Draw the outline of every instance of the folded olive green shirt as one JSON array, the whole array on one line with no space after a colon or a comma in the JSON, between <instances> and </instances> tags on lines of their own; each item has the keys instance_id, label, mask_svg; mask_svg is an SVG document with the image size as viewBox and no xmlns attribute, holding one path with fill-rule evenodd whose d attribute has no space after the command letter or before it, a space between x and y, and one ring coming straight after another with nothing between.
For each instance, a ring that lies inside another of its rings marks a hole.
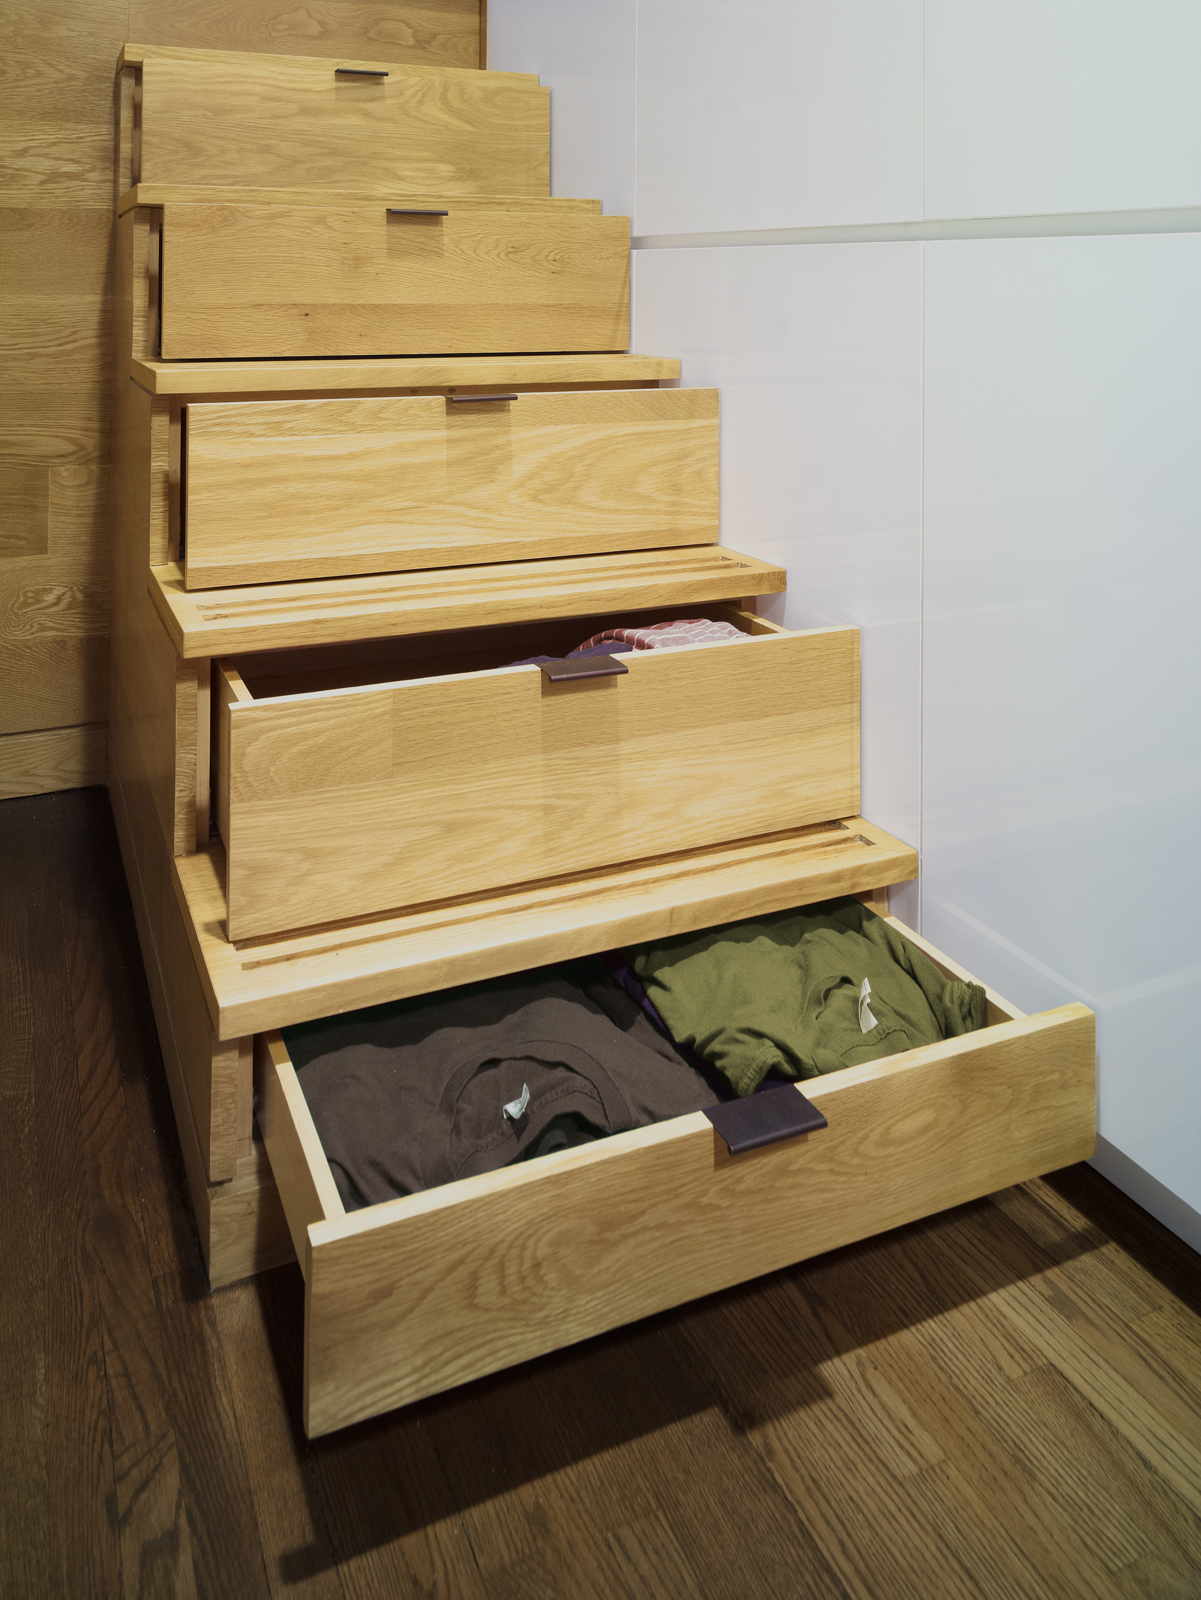
<instances>
[{"instance_id":1,"label":"folded olive green shirt","mask_svg":"<svg viewBox=\"0 0 1201 1600\"><path fill-rule=\"evenodd\" d=\"M688 1045L720 1072L740 1096L751 1093L771 1070L789 1079L808 1078L969 1032L985 1024L985 992L979 985L945 978L924 953L859 902L849 897L640 946L626 953L677 1044ZM865 977L871 986L863 1017L867 1031L861 1025L860 993Z\"/></svg>"}]
</instances>

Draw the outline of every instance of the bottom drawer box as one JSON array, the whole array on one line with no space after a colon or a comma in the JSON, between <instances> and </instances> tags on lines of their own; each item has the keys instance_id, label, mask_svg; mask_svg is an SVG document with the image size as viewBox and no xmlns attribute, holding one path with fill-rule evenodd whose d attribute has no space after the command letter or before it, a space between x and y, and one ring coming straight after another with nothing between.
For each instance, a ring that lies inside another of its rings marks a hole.
<instances>
[{"instance_id":1,"label":"bottom drawer box","mask_svg":"<svg viewBox=\"0 0 1201 1600\"><path fill-rule=\"evenodd\" d=\"M988 1026L981 1031L809 1081L801 1087L830 1124L823 1130L733 1158L705 1116L697 1113L347 1214L343 1208L281 1035L259 1035L255 1057L263 1134L306 1283L304 1423L313 1437L607 1330L1085 1158L1095 1143L1094 1018L1076 1004L1028 1017L990 993ZM909 930L895 924L951 976L970 976Z\"/></svg>"}]
</instances>

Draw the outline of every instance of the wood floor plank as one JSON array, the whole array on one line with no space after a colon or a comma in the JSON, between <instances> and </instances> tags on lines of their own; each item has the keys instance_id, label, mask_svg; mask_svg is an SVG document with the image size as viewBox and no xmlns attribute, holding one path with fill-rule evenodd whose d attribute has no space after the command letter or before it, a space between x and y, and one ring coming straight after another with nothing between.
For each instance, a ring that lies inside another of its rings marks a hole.
<instances>
[{"instance_id":1,"label":"wood floor plank","mask_svg":"<svg viewBox=\"0 0 1201 1600\"><path fill-rule=\"evenodd\" d=\"M295 1269L285 1268L261 1275L256 1281L233 1285L213 1296L214 1316L233 1393L234 1407L268 1584L274 1600L335 1600L343 1594L308 1458L298 1407L302 1373L303 1286Z\"/></svg>"},{"instance_id":2,"label":"wood floor plank","mask_svg":"<svg viewBox=\"0 0 1201 1600\"><path fill-rule=\"evenodd\" d=\"M100 792L92 791L77 807L91 823L85 836L75 836L67 861L74 890L65 910L64 926L83 1133L81 1178L87 1185L111 1420L116 1515L126 1593L189 1594L195 1587L176 1440L167 1405L173 1376L163 1343L148 1254L121 1069L148 1043L140 1038L135 1016L141 991L130 992L129 973L137 974L136 940L122 880L112 872L112 852L88 848L111 827Z\"/></svg>"},{"instance_id":3,"label":"wood floor plank","mask_svg":"<svg viewBox=\"0 0 1201 1600\"><path fill-rule=\"evenodd\" d=\"M0 1477L0 1593L25 1596L52 1594L53 1527L49 1489L46 1331L50 1310L45 1271L45 1256L57 1246L53 1228L39 1207L38 1138L38 1081L42 1057L53 1041L64 1009L65 971L61 958L61 915L50 880L37 870L38 857L48 832L38 813L13 800L0 806L5 848L0 849L0 993L4 998L4 1026L0 1030L0 1214L5 1220L0 1232L0 1345L0 1436L3 1440L4 1470Z\"/></svg>"}]
</instances>

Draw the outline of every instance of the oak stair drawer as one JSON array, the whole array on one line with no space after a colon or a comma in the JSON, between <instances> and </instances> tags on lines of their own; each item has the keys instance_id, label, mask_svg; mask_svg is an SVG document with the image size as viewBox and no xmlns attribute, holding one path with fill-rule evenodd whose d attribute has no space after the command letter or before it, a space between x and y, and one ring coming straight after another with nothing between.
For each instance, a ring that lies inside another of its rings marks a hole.
<instances>
[{"instance_id":1,"label":"oak stair drawer","mask_svg":"<svg viewBox=\"0 0 1201 1600\"><path fill-rule=\"evenodd\" d=\"M547 196L549 192L549 94L534 75L482 72L465 60L462 68L146 46L126 45L119 64L134 73L134 103L128 109L132 184L270 188L381 189L384 193L413 194Z\"/></svg>"},{"instance_id":2,"label":"oak stair drawer","mask_svg":"<svg viewBox=\"0 0 1201 1600\"><path fill-rule=\"evenodd\" d=\"M163 359L375 356L624 351L628 346L629 219L568 210L520 211L456 209L451 198L444 214L424 208L414 214L399 206L167 205L163 206L159 353Z\"/></svg>"},{"instance_id":3,"label":"oak stair drawer","mask_svg":"<svg viewBox=\"0 0 1201 1600\"><path fill-rule=\"evenodd\" d=\"M718 406L716 389L609 391L188 404L184 412L185 551L187 588L385 572L715 543L718 536Z\"/></svg>"},{"instance_id":4,"label":"oak stair drawer","mask_svg":"<svg viewBox=\"0 0 1201 1600\"><path fill-rule=\"evenodd\" d=\"M1095 1144L1094 1018L1076 1004L1028 1017L990 993L988 1026L978 1032L808 1081L801 1087L828 1127L734 1157L702 1112L345 1214L282 1037L272 1032L255 1038L255 1068L263 1136L305 1281L304 1424L312 1437L635 1320L1088 1157ZM969 975L902 927L951 976Z\"/></svg>"},{"instance_id":5,"label":"oak stair drawer","mask_svg":"<svg viewBox=\"0 0 1201 1600\"><path fill-rule=\"evenodd\" d=\"M538 666L501 666L532 655L563 656L599 625L631 622L628 616L387 642L382 658L297 651L298 671L271 655L221 662L217 668L216 810L227 853L228 939L240 940L735 839L855 814L859 804L859 638L853 627L791 633L730 607L691 612L736 623L746 639L636 652L606 661L617 675L554 683Z\"/></svg>"}]
</instances>

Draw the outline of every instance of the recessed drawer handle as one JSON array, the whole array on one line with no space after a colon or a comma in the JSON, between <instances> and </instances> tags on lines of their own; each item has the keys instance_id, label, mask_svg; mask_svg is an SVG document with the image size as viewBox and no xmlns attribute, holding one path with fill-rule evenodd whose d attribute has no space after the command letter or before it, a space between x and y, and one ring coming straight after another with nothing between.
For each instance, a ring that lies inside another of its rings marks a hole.
<instances>
[{"instance_id":1,"label":"recessed drawer handle","mask_svg":"<svg viewBox=\"0 0 1201 1600\"><path fill-rule=\"evenodd\" d=\"M444 217L449 215L449 211L444 209L402 208L386 208L386 215L434 217Z\"/></svg>"},{"instance_id":2,"label":"recessed drawer handle","mask_svg":"<svg viewBox=\"0 0 1201 1600\"><path fill-rule=\"evenodd\" d=\"M629 668L613 656L598 656L549 660L540 664L540 670L551 683L583 681L606 676L626 675Z\"/></svg>"},{"instance_id":3,"label":"recessed drawer handle","mask_svg":"<svg viewBox=\"0 0 1201 1600\"><path fill-rule=\"evenodd\" d=\"M384 69L357 69L342 67L334 68L335 75L357 76L382 78L389 76L389 71Z\"/></svg>"},{"instance_id":4,"label":"recessed drawer handle","mask_svg":"<svg viewBox=\"0 0 1201 1600\"><path fill-rule=\"evenodd\" d=\"M731 1155L740 1155L805 1133L816 1132L829 1126L826 1117L790 1084L704 1109L704 1113L726 1144Z\"/></svg>"},{"instance_id":5,"label":"recessed drawer handle","mask_svg":"<svg viewBox=\"0 0 1201 1600\"><path fill-rule=\"evenodd\" d=\"M475 403L498 401L516 401L520 395L516 393L488 393L483 394L464 396L450 395L446 397L451 404Z\"/></svg>"}]
</instances>

